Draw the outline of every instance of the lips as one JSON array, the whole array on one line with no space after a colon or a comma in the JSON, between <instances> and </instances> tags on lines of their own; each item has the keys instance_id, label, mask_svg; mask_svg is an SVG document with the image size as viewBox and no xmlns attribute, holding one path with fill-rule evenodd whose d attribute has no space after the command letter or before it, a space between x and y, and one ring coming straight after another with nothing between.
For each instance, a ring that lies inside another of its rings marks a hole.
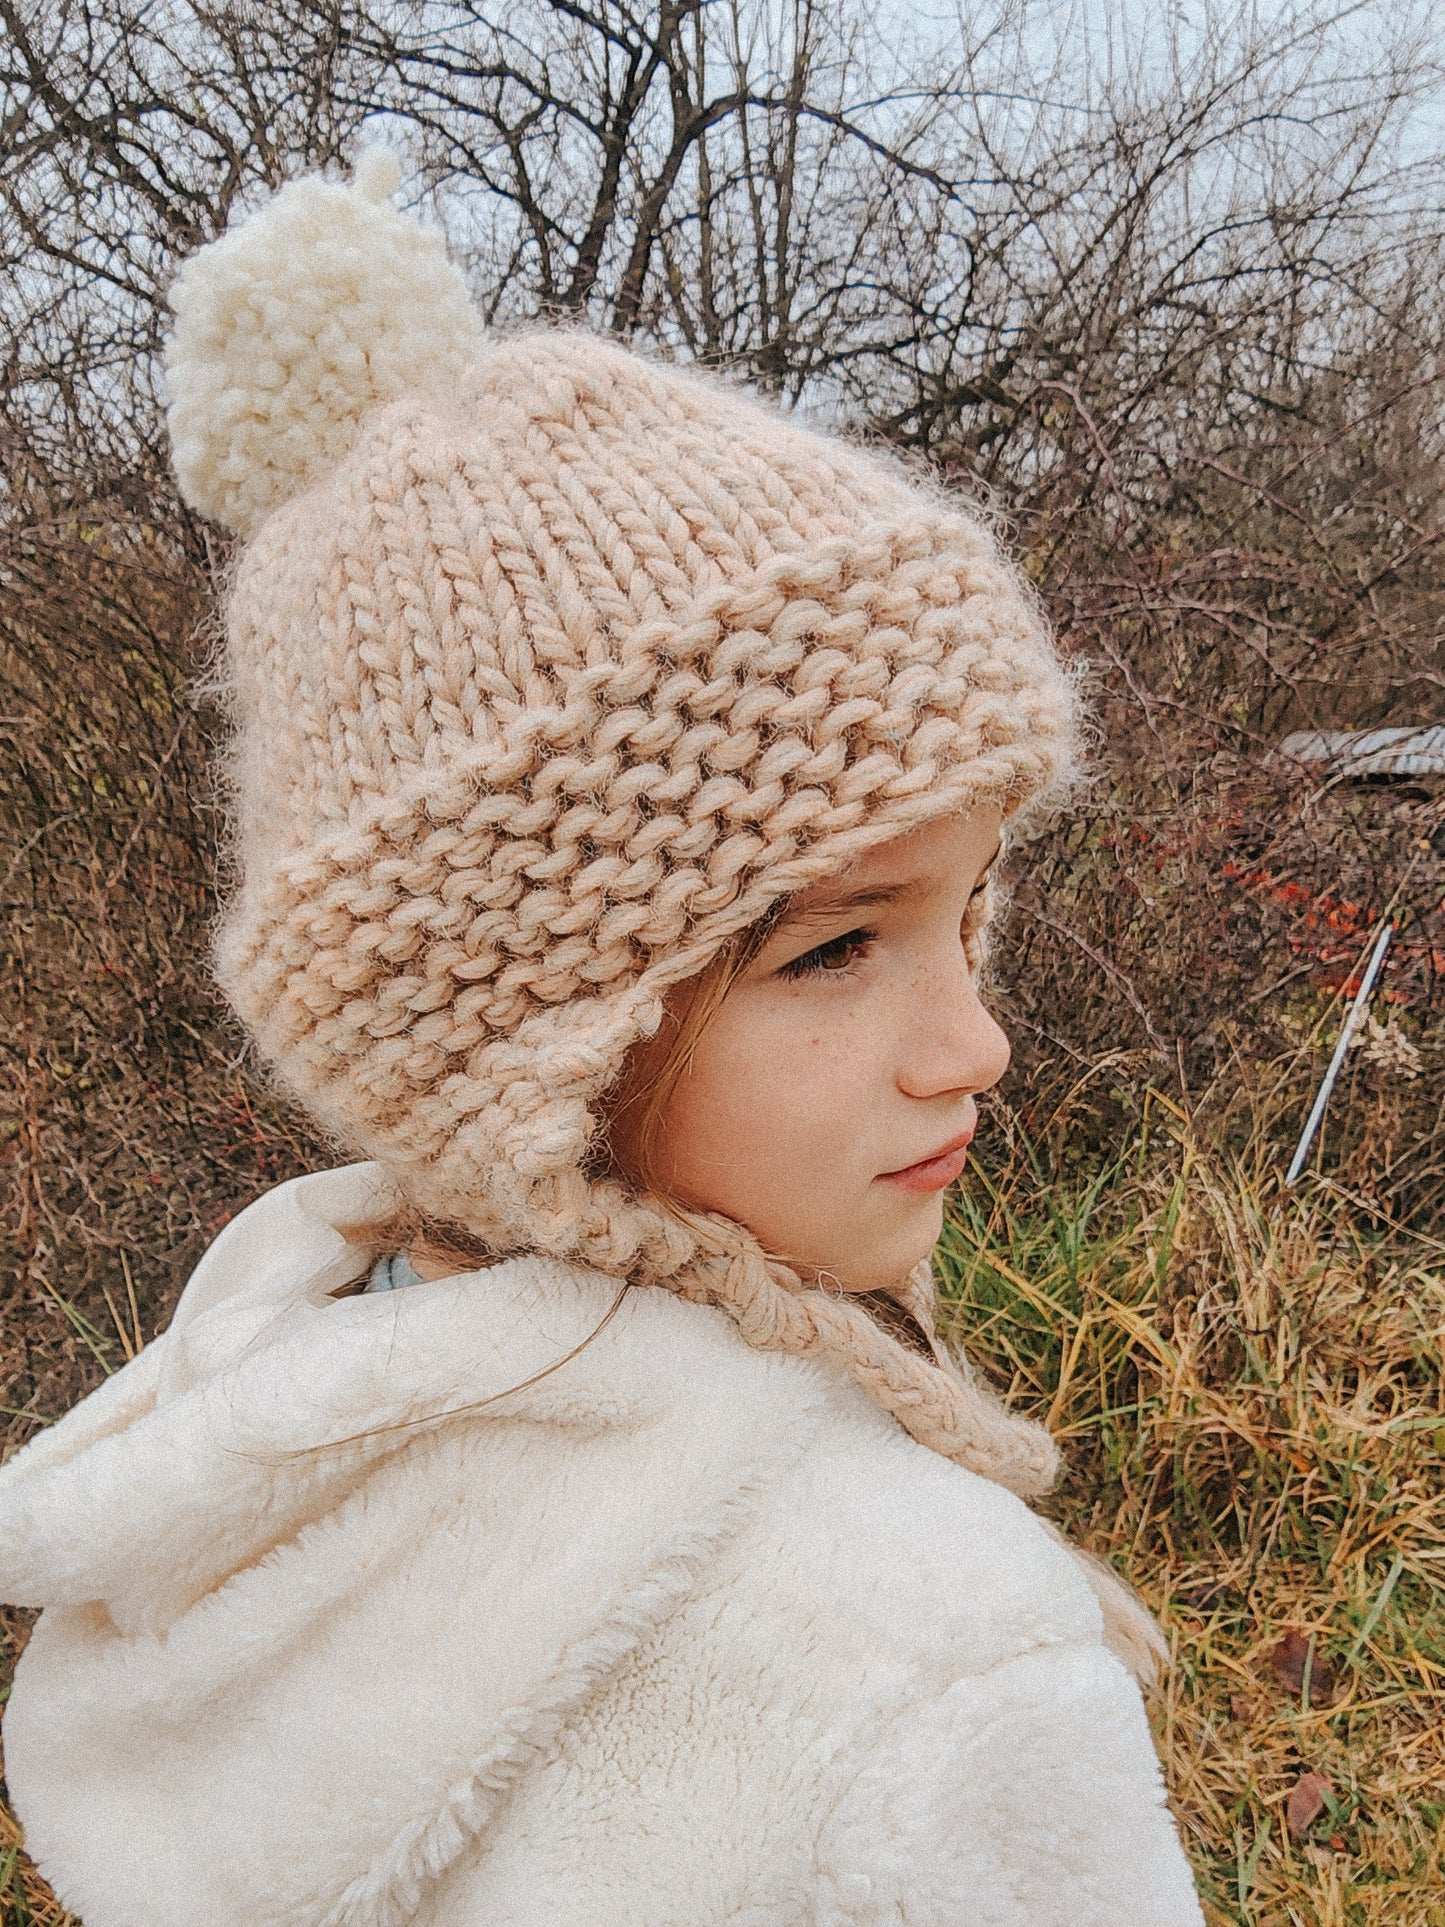
<instances>
[{"instance_id":1,"label":"lips","mask_svg":"<svg viewBox=\"0 0 1445 1927\"><path fill-rule=\"evenodd\" d=\"M895 1171L880 1174L880 1180L907 1190L923 1194L943 1189L958 1178L966 1164L968 1148L974 1136L976 1126L971 1128L925 1159Z\"/></svg>"}]
</instances>

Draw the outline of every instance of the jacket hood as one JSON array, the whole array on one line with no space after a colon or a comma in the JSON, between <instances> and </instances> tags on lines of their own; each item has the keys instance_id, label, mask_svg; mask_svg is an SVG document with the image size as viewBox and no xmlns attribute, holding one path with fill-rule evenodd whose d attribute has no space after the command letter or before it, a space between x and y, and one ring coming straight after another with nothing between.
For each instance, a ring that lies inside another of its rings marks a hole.
<instances>
[{"instance_id":1,"label":"jacket hood","mask_svg":"<svg viewBox=\"0 0 1445 1927\"><path fill-rule=\"evenodd\" d=\"M573 1704L656 1624L812 1436L826 1384L817 1367L749 1350L723 1313L636 1288L554 1261L530 1259L385 1294L330 1297L371 1262L335 1228L374 1213L385 1180L375 1166L300 1178L263 1198L229 1225L191 1278L170 1331L0 1471L0 1598L46 1611L22 1659L6 1722L7 1765L32 1852L72 1908L96 1922L155 1927L221 1917L267 1922L401 1923L425 1879L483 1828L515 1771L545 1743ZM233 1803L235 1855L194 1849L217 1797ZM46 1817L80 1810L88 1824L53 1830ZM365 1794L384 1756L386 1793ZM563 1369L539 1376L597 1331Z\"/></svg>"}]
</instances>

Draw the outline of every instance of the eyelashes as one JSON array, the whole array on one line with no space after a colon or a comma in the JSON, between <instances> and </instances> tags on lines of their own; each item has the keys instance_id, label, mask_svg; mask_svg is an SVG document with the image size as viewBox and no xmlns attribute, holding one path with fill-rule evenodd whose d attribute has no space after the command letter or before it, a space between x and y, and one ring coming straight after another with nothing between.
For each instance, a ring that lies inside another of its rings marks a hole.
<instances>
[{"instance_id":1,"label":"eyelashes","mask_svg":"<svg viewBox=\"0 0 1445 1927\"><path fill-rule=\"evenodd\" d=\"M867 927L858 927L818 945L778 968L776 975L789 982L812 977L841 977L847 975L852 965L861 960L878 940L878 930ZM961 933L967 938L977 929L991 879L992 863L980 877L971 893Z\"/></svg>"},{"instance_id":2,"label":"eyelashes","mask_svg":"<svg viewBox=\"0 0 1445 1927\"><path fill-rule=\"evenodd\" d=\"M878 938L875 930L860 928L831 939L782 966L778 974L789 981L811 976L842 975Z\"/></svg>"}]
</instances>

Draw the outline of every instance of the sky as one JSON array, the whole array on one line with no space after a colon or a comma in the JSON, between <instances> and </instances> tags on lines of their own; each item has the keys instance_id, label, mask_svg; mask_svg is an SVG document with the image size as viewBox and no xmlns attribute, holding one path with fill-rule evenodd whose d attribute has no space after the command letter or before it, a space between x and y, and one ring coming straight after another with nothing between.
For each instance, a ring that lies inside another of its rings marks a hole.
<instances>
[{"instance_id":1,"label":"sky","mask_svg":"<svg viewBox=\"0 0 1445 1927\"><path fill-rule=\"evenodd\" d=\"M877 0L880 49L895 48L900 66L932 46L943 59L955 57L962 40L961 13L976 35L1007 16L1028 18L1025 43L1034 47L1041 72L1062 44L1069 49L1060 65L1082 101L1088 94L1083 62L1090 59L1099 73L1120 53L1163 82L1176 55L1198 53L1213 23L1244 12L1244 7L1215 0L987 0L982 6L963 0ZM1445 152L1445 8L1433 0L1254 0L1244 0L1254 29L1264 35L1287 33L1295 22L1300 50L1349 68L1364 88L1385 69L1389 44L1413 43L1420 53L1423 85L1401 119L1401 155L1414 159Z\"/></svg>"}]
</instances>

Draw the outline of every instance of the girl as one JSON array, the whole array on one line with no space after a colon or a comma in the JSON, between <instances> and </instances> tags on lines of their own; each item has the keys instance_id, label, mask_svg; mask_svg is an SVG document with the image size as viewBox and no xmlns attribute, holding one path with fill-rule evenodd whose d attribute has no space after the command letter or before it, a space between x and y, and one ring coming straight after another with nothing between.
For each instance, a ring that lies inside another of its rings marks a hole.
<instances>
[{"instance_id":1,"label":"girl","mask_svg":"<svg viewBox=\"0 0 1445 1927\"><path fill-rule=\"evenodd\" d=\"M174 294L170 425L184 494L242 538L227 606L236 886L218 942L219 978L278 1076L335 1140L372 1161L286 1183L237 1217L200 1262L167 1333L0 1474L0 1590L42 1608L4 1723L9 1780L32 1854L86 1927L640 1927L883 1927L1171 1927L1200 1920L1135 1685L1158 1639L1124 1589L1064 1547L1021 1502L1050 1484L1054 1448L956 1367L934 1341L927 1255L1006 1045L973 979L1000 835L1067 774L1076 729L1070 692L1024 584L968 509L728 388L574 331L486 342L437 238L389 206L395 168L373 158L350 189L308 179L189 263Z\"/></svg>"}]
</instances>

